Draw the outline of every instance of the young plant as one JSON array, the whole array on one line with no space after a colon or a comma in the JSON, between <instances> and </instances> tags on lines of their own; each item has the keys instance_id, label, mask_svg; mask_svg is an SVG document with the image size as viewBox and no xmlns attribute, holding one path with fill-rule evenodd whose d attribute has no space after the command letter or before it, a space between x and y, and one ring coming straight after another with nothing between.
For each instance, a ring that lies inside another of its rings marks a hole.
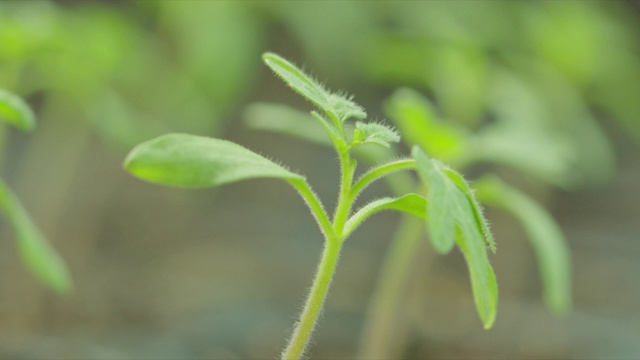
<instances>
[{"instance_id":1,"label":"young plant","mask_svg":"<svg viewBox=\"0 0 640 360\"><path fill-rule=\"evenodd\" d=\"M72 281L64 261L59 256L36 227L19 200L1 178L0 180L0 209L5 215L13 227L16 235L19 252L23 261L34 275L47 286L59 294L68 294L72 289ZM24 101L15 95L0 88L0 121L4 121L24 131L31 131L35 125L35 117L32 111Z\"/></svg>"},{"instance_id":2,"label":"young plant","mask_svg":"<svg viewBox=\"0 0 640 360\"><path fill-rule=\"evenodd\" d=\"M406 213L424 220L433 245L439 253L448 253L456 244L467 262L477 311L485 328L490 328L496 319L498 289L495 276L487 255L487 246L495 252L495 245L486 221L468 184L461 175L437 160L431 158L418 146L413 147L411 156L374 165L356 179L354 175L358 163L353 158L354 149L370 144L388 148L391 143L399 142L400 138L395 130L381 123L362 121L367 117L364 109L345 95L330 92L291 63L275 54L266 52L262 59L283 81L318 108L310 113L325 130L339 158L340 166L339 193L336 207L332 215L328 213L304 176L289 170L239 145L225 140L184 134L169 134L145 142L132 149L123 166L134 175L147 181L172 186L194 188L212 187L246 179L273 178L284 180L297 190L308 206L325 239L323 253L306 303L287 346L282 355L282 359L297 359L303 356L323 305L335 271L341 249L347 238L369 217L383 210L394 210ZM373 182L398 171L416 170L427 195L405 189L404 193L376 200L359 207L355 206L356 198ZM355 120L354 126L348 120Z\"/></svg>"}]
</instances>

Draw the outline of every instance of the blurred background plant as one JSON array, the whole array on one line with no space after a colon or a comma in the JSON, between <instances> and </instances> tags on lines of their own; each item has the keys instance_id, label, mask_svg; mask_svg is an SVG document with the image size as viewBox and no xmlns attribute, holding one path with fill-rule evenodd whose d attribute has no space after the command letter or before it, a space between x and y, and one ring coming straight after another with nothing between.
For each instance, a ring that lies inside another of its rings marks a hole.
<instances>
[{"instance_id":1,"label":"blurred background plant","mask_svg":"<svg viewBox=\"0 0 640 360\"><path fill-rule=\"evenodd\" d=\"M215 190L192 192L148 186L129 177L119 166L131 145L169 131L224 136L284 162L316 179L335 169L316 164L331 164L331 150L242 127L243 108L254 100L301 104L300 100L282 89L260 64L259 54L270 49L309 67L334 87L348 90L377 118L384 117L382 102L398 87L410 86L423 95L437 118L476 135L482 151L470 151L480 163L467 169L469 178L492 169L553 211L569 240L574 264L574 310L567 318L556 318L542 308L535 259L517 222L489 211L501 255L492 258L501 289L499 315L493 330L485 333L476 322L462 259L453 255L410 265L414 279L403 297L403 323L394 336L397 357L634 358L640 354L638 316L640 288L634 274L640 272L638 232L640 160L637 144L640 139L640 60L637 22L638 9L633 2L506 2L490 1L368 2L86 1L0 1L0 86L27 99L41 121L38 131L26 136L16 131L5 138L3 175L67 263L77 288L70 299L57 299L30 277L16 258L10 231L3 221L0 255L0 356L15 358L274 358L301 303L322 243L299 239L316 230L296 196L279 184L236 184L217 194ZM344 254L328 304L313 354L319 358L349 356L357 348L366 308L398 217L390 213L356 235ZM331 182L313 184L321 197L334 197L337 191ZM255 220L249 228L234 223L239 212ZM372 193L385 194L385 185L379 184ZM410 129L402 135L414 144ZM296 255L282 260L281 252Z\"/></svg>"}]
</instances>

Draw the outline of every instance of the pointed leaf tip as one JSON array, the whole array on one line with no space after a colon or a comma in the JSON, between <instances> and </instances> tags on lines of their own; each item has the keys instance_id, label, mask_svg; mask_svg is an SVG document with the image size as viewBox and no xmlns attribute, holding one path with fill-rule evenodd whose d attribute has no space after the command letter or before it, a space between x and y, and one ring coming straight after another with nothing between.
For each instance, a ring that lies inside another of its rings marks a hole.
<instances>
[{"instance_id":1,"label":"pointed leaf tip","mask_svg":"<svg viewBox=\"0 0 640 360\"><path fill-rule=\"evenodd\" d=\"M542 281L544 299L547 306L553 311L559 314L565 314L570 310L572 301L571 268L571 255L567 241L560 227L547 210L529 196L516 188L505 183L497 177L485 177L476 183L478 198L488 205L493 205L512 214L520 221L528 235L529 240L535 252Z\"/></svg>"},{"instance_id":2,"label":"pointed leaf tip","mask_svg":"<svg viewBox=\"0 0 640 360\"><path fill-rule=\"evenodd\" d=\"M292 89L311 102L320 109L329 114L337 121L344 121L350 118L362 119L366 118L366 113L362 107L354 102L350 97L343 94L333 93L327 90L320 84L305 72L289 61L274 53L267 52L262 55L263 62L282 79Z\"/></svg>"},{"instance_id":3,"label":"pointed leaf tip","mask_svg":"<svg viewBox=\"0 0 640 360\"><path fill-rule=\"evenodd\" d=\"M290 87L295 91L321 109L325 111L331 111L332 106L329 100L330 94L319 84L308 75L292 63L278 55L273 53L268 52L263 54L262 58L265 64L273 71Z\"/></svg>"}]
</instances>

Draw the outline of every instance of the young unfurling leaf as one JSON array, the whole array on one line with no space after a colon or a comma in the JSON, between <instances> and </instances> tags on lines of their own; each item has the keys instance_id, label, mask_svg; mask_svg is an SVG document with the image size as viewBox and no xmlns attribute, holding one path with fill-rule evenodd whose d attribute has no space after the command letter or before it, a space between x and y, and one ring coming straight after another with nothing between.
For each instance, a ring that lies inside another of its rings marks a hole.
<instances>
[{"instance_id":1,"label":"young unfurling leaf","mask_svg":"<svg viewBox=\"0 0 640 360\"><path fill-rule=\"evenodd\" d=\"M352 142L354 145L365 144L377 144L385 147L389 147L391 143L396 143L400 141L400 137L396 131L391 128L379 123L369 123L357 122Z\"/></svg>"},{"instance_id":2,"label":"young unfurling leaf","mask_svg":"<svg viewBox=\"0 0 640 360\"><path fill-rule=\"evenodd\" d=\"M332 109L336 114L341 121L344 121L350 118L362 119L366 118L367 115L363 108L344 95L334 94L329 95L329 99Z\"/></svg>"}]
</instances>

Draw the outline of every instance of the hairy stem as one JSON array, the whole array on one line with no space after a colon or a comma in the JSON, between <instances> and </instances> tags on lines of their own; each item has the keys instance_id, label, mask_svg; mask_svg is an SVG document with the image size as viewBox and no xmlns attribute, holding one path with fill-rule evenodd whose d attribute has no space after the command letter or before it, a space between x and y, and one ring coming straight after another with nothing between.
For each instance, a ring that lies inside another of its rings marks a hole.
<instances>
[{"instance_id":1,"label":"hairy stem","mask_svg":"<svg viewBox=\"0 0 640 360\"><path fill-rule=\"evenodd\" d=\"M349 215L354 198L350 196L352 185L354 172L355 170L347 147L343 147L338 150L341 166L341 179L340 192L336 209L334 216L333 227L335 234L339 235L341 241L342 239L342 235L345 223Z\"/></svg>"},{"instance_id":2,"label":"hairy stem","mask_svg":"<svg viewBox=\"0 0 640 360\"><path fill-rule=\"evenodd\" d=\"M337 263L342 242L326 240L321 260L313 284L302 313L287 347L282 355L282 359L291 360L296 360L302 357L310 337L323 306Z\"/></svg>"},{"instance_id":3,"label":"hairy stem","mask_svg":"<svg viewBox=\"0 0 640 360\"><path fill-rule=\"evenodd\" d=\"M354 198L365 188L374 181L378 179L394 172L406 169L415 169L415 160L411 159L403 159L384 164L371 169L359 178L354 184L351 189L351 197Z\"/></svg>"},{"instance_id":4,"label":"hairy stem","mask_svg":"<svg viewBox=\"0 0 640 360\"><path fill-rule=\"evenodd\" d=\"M315 194L311 191L306 181L293 181L292 183L305 199L318 221L325 236L325 245L322 256L313 284L302 313L287 347L282 355L282 359L291 360L297 360L303 355L323 306L335 269L344 237L343 233L346 220L350 212L352 203L349 195L352 184L355 164L350 158L349 149L341 144L336 143L341 165L341 181L337 207L334 216L333 223L330 223L327 216Z\"/></svg>"},{"instance_id":5,"label":"hairy stem","mask_svg":"<svg viewBox=\"0 0 640 360\"><path fill-rule=\"evenodd\" d=\"M310 187L306 180L291 180L290 182L292 185L304 199L325 236L325 241L335 237L332 224L329 219L325 210L317 196Z\"/></svg>"}]
</instances>

